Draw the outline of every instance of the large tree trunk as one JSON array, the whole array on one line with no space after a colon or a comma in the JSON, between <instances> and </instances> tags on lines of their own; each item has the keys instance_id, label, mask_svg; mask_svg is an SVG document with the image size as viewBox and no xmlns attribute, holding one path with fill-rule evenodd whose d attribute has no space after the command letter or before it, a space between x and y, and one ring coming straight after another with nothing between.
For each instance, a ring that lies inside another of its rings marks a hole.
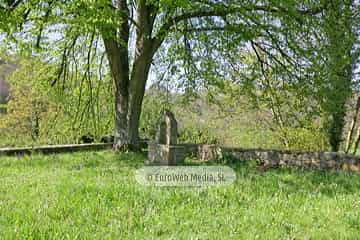
<instances>
[{"instance_id":1,"label":"large tree trunk","mask_svg":"<svg viewBox=\"0 0 360 240\"><path fill-rule=\"evenodd\" d=\"M329 140L332 152L338 152L340 148L340 145L342 141L342 136L345 123L345 117L346 113L344 109L345 108L344 103L343 105L338 107L340 108L338 112L332 113L332 120L330 121L329 130Z\"/></svg>"},{"instance_id":2,"label":"large tree trunk","mask_svg":"<svg viewBox=\"0 0 360 240\"><path fill-rule=\"evenodd\" d=\"M350 126L350 128L347 136L345 148L345 153L348 153L350 150L353 144L353 136L356 124L357 124L357 120L360 108L360 96L358 96L356 102L354 112Z\"/></svg>"},{"instance_id":3,"label":"large tree trunk","mask_svg":"<svg viewBox=\"0 0 360 240\"><path fill-rule=\"evenodd\" d=\"M137 55L135 57L130 83L130 94L128 118L128 122L130 142L136 151L139 147L139 124L142 105L147 80L151 64L152 56L153 58L151 42L148 40L143 39L139 39L136 47L137 51Z\"/></svg>"},{"instance_id":4,"label":"large tree trunk","mask_svg":"<svg viewBox=\"0 0 360 240\"><path fill-rule=\"evenodd\" d=\"M151 6L147 4L145 0L139 0L137 3L137 16L136 41L134 61L130 78L129 95L128 123L130 143L134 151L135 150L139 150L139 124L142 105L147 80L154 52L154 44L151 37L155 15L151 16Z\"/></svg>"},{"instance_id":5,"label":"large tree trunk","mask_svg":"<svg viewBox=\"0 0 360 240\"><path fill-rule=\"evenodd\" d=\"M130 97L128 117L128 123L129 131L130 143L136 151L139 147L139 124L142 105L143 99L145 93L145 89L151 62L151 58L142 58L134 63L134 69L133 74L131 78L130 91Z\"/></svg>"},{"instance_id":6,"label":"large tree trunk","mask_svg":"<svg viewBox=\"0 0 360 240\"><path fill-rule=\"evenodd\" d=\"M117 9L123 13L125 17L122 22L118 33L117 29L103 29L103 39L110 66L112 77L114 81L115 91L115 131L114 150L128 149L136 151L139 150L139 132L138 132L142 103L145 92L145 88L154 52L153 42L151 36L155 15L151 13L151 5L147 4L145 0L141 0L137 1L136 26L136 41L134 61L132 65L131 74L129 70L130 66L128 57L129 27L128 19L129 13L127 6L126 0L117 0Z\"/></svg>"},{"instance_id":7,"label":"large tree trunk","mask_svg":"<svg viewBox=\"0 0 360 240\"><path fill-rule=\"evenodd\" d=\"M131 144L130 139L128 132L128 124L127 120L128 106L128 92L127 88L122 88L119 80L115 80L115 126L114 145L114 149L118 150L124 147L126 148ZM114 79L116 78L115 76Z\"/></svg>"},{"instance_id":8,"label":"large tree trunk","mask_svg":"<svg viewBox=\"0 0 360 240\"><path fill-rule=\"evenodd\" d=\"M129 97L128 89L129 81L128 71L124 65L120 62L120 56L116 56L116 52L120 53L114 49L117 49L112 47L105 44L108 53L111 72L113 78L115 91L114 95L115 99L114 104L115 102L114 110L115 108L115 122L114 145L114 149L120 149L126 147L130 144L130 140L128 132L128 124L127 117L128 113Z\"/></svg>"},{"instance_id":9,"label":"large tree trunk","mask_svg":"<svg viewBox=\"0 0 360 240\"><path fill-rule=\"evenodd\" d=\"M117 3L118 10L124 13L124 18L121 24L118 32L116 29L106 28L102 30L103 39L110 66L110 69L114 83L115 93L114 92L115 100L115 122L114 145L114 150L119 150L124 148L128 148L131 142L130 141L128 123L129 93L129 70L128 47L129 36L128 13L129 15L126 0L119 0ZM119 35L120 39L116 39Z\"/></svg>"}]
</instances>

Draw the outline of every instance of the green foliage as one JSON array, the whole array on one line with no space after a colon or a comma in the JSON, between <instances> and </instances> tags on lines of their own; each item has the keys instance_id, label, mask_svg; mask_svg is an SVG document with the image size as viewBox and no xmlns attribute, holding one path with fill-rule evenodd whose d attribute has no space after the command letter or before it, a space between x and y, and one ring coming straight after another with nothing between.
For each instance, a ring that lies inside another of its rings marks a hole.
<instances>
[{"instance_id":1,"label":"green foliage","mask_svg":"<svg viewBox=\"0 0 360 240\"><path fill-rule=\"evenodd\" d=\"M0 115L1 140L0 145L11 146L27 145L76 143L82 135L92 134L98 141L102 135L113 134L113 99L111 93L112 87L110 78L99 80L91 76L85 77L77 72L74 76L71 83L65 85L61 84L57 84L51 87L51 84L57 76L56 68L49 64L45 64L37 58L27 58L25 57L18 61L18 69L7 79L11 87L10 91L11 97L6 107L8 113L4 115Z\"/></svg>"},{"instance_id":2,"label":"green foliage","mask_svg":"<svg viewBox=\"0 0 360 240\"><path fill-rule=\"evenodd\" d=\"M180 132L180 135L178 141L182 143L188 143L207 144L217 144L219 143L218 138L217 138L215 133L209 128L205 126L201 126L203 127L187 127Z\"/></svg>"},{"instance_id":3,"label":"green foliage","mask_svg":"<svg viewBox=\"0 0 360 240\"><path fill-rule=\"evenodd\" d=\"M53 135L67 140L64 142L76 142L79 136L90 134L99 140L102 135L113 134L114 118L114 103L112 92L112 80L107 76L102 79L98 79L94 76L86 77L80 74L79 74L77 78L74 78L72 83L68 85L66 83L64 90L61 84L56 85L57 91L57 102L62 108L63 114L57 122L59 127L57 132Z\"/></svg>"},{"instance_id":4,"label":"green foliage","mask_svg":"<svg viewBox=\"0 0 360 240\"><path fill-rule=\"evenodd\" d=\"M144 138L151 139L155 139L158 128L158 124L161 114L164 109L171 109L171 105L167 102L166 97L163 92L154 92L153 94L149 94L145 95L142 107L142 111L140 121L140 136Z\"/></svg>"},{"instance_id":5,"label":"green foliage","mask_svg":"<svg viewBox=\"0 0 360 240\"><path fill-rule=\"evenodd\" d=\"M318 89L317 97L322 112L323 128L327 135L328 140L331 147L332 151L339 151L342 140L343 132L345 124L346 108L345 104L352 95L353 87L358 88L358 84L353 73L353 68L359 56L356 52L358 47L359 39L358 40L359 30L358 20L352 16L359 15L359 7L352 1L344 1L336 0L331 3L324 16L324 24L320 27L323 31L325 42L324 46L321 50L320 57L314 66L318 76L316 89Z\"/></svg>"},{"instance_id":6,"label":"green foliage","mask_svg":"<svg viewBox=\"0 0 360 240\"><path fill-rule=\"evenodd\" d=\"M328 151L329 149L328 147L329 145L327 141L326 135L322 129L318 127L314 126L313 127L309 126L308 128L288 128L278 131L280 132L275 133L275 137L277 137L281 142L285 136L288 143L288 148L294 150L301 150L324 151Z\"/></svg>"},{"instance_id":7,"label":"green foliage","mask_svg":"<svg viewBox=\"0 0 360 240\"><path fill-rule=\"evenodd\" d=\"M325 138L323 127L320 120L321 114L321 109L316 94L316 86L312 84L311 79L305 79L301 82L298 78L293 79L287 71L292 70L292 66L286 66L290 69L285 70L281 67L272 64L272 59L268 56L260 49L256 49L256 53L246 52L240 54L240 58L246 65L242 71L236 72L233 74L242 81L235 87L231 84L225 89L227 95L235 101L240 97L235 94L243 95L248 99L248 103L252 109L256 110L259 114L257 121L260 129L264 129L272 132L271 140L280 143L283 148L302 150L323 150L328 149L328 142ZM280 54L277 59L284 60ZM269 65L264 65L261 61L265 61Z\"/></svg>"},{"instance_id":8,"label":"green foliage","mask_svg":"<svg viewBox=\"0 0 360 240\"><path fill-rule=\"evenodd\" d=\"M114 1L101 0L97 1L74 0L70 1L18 1L17 8L11 9L11 4L1 3L0 14L0 30L6 34L8 39L20 44L34 52L42 48L42 55L48 59L55 57L60 58L58 78L64 79L55 86L65 92L53 94L59 98L48 100L56 105L57 120L49 130L54 132L49 137L49 142L74 141L78 135L91 133L97 136L110 131L114 120L113 102L111 96L109 75L103 83L97 76L109 69L109 62L103 60L107 48L108 57L127 64L129 55L129 65L112 73L119 76L130 76L137 86L145 86L147 75L136 78L137 63L147 63L140 69L150 69L150 63L157 66L158 62L152 61L152 54L157 52L158 47L164 42L162 50L167 55L161 68L169 73L165 76L185 91L185 95L194 96L206 89L211 100L216 101L216 94L212 93L213 88L224 90L227 83L223 80L235 77L235 82L240 82L256 107L263 111L271 110L272 118L265 118L271 131L281 133L283 139L295 134L286 134L287 129L307 129L321 115L318 106L327 112L333 111L333 106L339 106L338 114L328 114L327 119L341 119L350 84L339 80L338 75L342 75L343 65L350 62L348 58L344 59L344 52L350 52L349 44L350 34L339 30L349 26L358 14L355 1L335 1L330 4L325 1L215 1L155 0L139 1L134 4L128 4L130 14L138 19L124 20L124 15L128 11L119 11L122 6L116 5ZM163 106L159 102L145 100L144 107L145 113L141 114L141 132L145 137L154 138L158 114ZM137 104L141 103L143 88L134 92L136 88L125 82L117 82L116 86L131 86L125 91L130 96L136 96ZM105 48L103 42L111 37L116 40ZM128 38L128 28L137 29L136 34ZM320 66L327 66L324 76L318 73ZM341 128L342 121L334 127L329 126L338 133ZM195 136L189 133L188 139L208 141ZM290 147L291 142L297 142L291 138L284 141L286 147ZM345 94L334 90L345 87ZM328 76L334 84L324 81ZM240 56L248 53L250 46L252 51L248 56ZM148 43L143 36L152 38ZM114 66L120 67L116 61L112 61ZM236 73L229 73L229 69L233 69ZM31 127L25 126L27 133ZM321 58L330 59L329 63ZM321 99L327 99L321 105ZM31 109L36 113L39 109ZM335 10L328 14L329 9ZM328 69L337 69L332 72Z\"/></svg>"},{"instance_id":9,"label":"green foliage","mask_svg":"<svg viewBox=\"0 0 360 240\"><path fill-rule=\"evenodd\" d=\"M55 71L53 67L44 64L37 59L29 60L30 59L25 59L18 63L22 66L12 74L8 80L11 86L10 89L11 94L9 102L7 104L7 114L1 115L0 127L3 138L8 138L12 143L21 144L37 141L40 137L46 140L49 136L48 134L51 130L53 126L52 124L60 108L55 104L54 99L50 85L50 81L54 75Z\"/></svg>"}]
</instances>

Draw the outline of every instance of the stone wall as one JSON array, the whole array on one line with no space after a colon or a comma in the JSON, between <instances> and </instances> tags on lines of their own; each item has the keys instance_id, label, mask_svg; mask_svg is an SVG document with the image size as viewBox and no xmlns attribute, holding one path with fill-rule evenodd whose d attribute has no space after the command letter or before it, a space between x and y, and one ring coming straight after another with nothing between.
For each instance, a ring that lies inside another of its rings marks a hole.
<instances>
[{"instance_id":1,"label":"stone wall","mask_svg":"<svg viewBox=\"0 0 360 240\"><path fill-rule=\"evenodd\" d=\"M111 149L113 144L111 143L95 143L91 144L79 144L59 145L39 146L35 147L31 147L9 148L0 148L0 157L3 156L12 156L29 154L36 153L46 154L63 153L67 152L86 151L96 151L100 150Z\"/></svg>"},{"instance_id":2,"label":"stone wall","mask_svg":"<svg viewBox=\"0 0 360 240\"><path fill-rule=\"evenodd\" d=\"M256 161L271 166L284 166L304 168L309 169L328 170L343 171L360 172L360 156L351 155L347 154L330 152L293 151L283 150L250 149L238 148L221 147L213 145L191 144L178 144L178 146L184 146L185 154L189 156L190 155L204 161L211 161L222 155L230 157L236 161ZM45 154L80 151L93 151L113 148L111 143L99 143L97 144L84 144L64 145L48 146L17 148L4 148L0 149L0 157L2 156L30 154L36 152Z\"/></svg>"},{"instance_id":3,"label":"stone wall","mask_svg":"<svg viewBox=\"0 0 360 240\"><path fill-rule=\"evenodd\" d=\"M208 145L184 144L187 154L190 154L202 160L207 161L212 160L222 155L230 157L236 161L256 161L260 164L264 164L270 166L283 166L296 167L310 169L343 171L360 172L360 156L333 152L322 152L300 151L278 150L254 149L233 148Z\"/></svg>"}]
</instances>

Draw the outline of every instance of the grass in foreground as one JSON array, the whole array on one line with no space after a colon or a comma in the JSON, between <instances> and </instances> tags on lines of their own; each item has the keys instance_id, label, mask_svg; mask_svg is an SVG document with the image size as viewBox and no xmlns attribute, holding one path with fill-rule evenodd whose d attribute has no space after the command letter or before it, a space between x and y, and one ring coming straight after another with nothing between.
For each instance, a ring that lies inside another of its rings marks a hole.
<instances>
[{"instance_id":1,"label":"grass in foreground","mask_svg":"<svg viewBox=\"0 0 360 240\"><path fill-rule=\"evenodd\" d=\"M287 169L259 172L250 164L241 164L231 165L237 172L237 181L229 187L213 188L167 188L145 187L137 184L134 178L134 170L143 165L144 156L132 154L117 154L110 152L89 152L48 156L36 156L20 158L0 158L0 239L357 239L360 234L360 175L341 173L325 173L313 171L306 172Z\"/></svg>"}]
</instances>

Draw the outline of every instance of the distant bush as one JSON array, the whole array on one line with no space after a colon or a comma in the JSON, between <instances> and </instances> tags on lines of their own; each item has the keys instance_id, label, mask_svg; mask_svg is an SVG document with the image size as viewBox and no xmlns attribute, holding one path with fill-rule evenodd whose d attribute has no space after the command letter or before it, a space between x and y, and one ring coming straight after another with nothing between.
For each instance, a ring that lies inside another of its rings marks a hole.
<instances>
[{"instance_id":1,"label":"distant bush","mask_svg":"<svg viewBox=\"0 0 360 240\"><path fill-rule=\"evenodd\" d=\"M288 147L289 149L298 150L312 150L323 151L328 150L328 146L324 132L320 130L322 129L315 127L303 128L287 128L283 130L283 132L277 134L282 136L286 136L289 145Z\"/></svg>"},{"instance_id":2,"label":"distant bush","mask_svg":"<svg viewBox=\"0 0 360 240\"><path fill-rule=\"evenodd\" d=\"M162 107L163 106L152 97L146 96L145 96L143 104L141 116L140 121L140 133L141 137L145 138L154 139L156 135L157 129L158 121Z\"/></svg>"},{"instance_id":3,"label":"distant bush","mask_svg":"<svg viewBox=\"0 0 360 240\"><path fill-rule=\"evenodd\" d=\"M112 84L111 78L107 77L100 81L93 77L82 81L81 75L77 78L72 79L72 85L64 83L51 85L57 77L57 67L43 62L37 58L29 59L25 57L19 60L19 67L6 79L10 84L10 96L9 101L6 106L7 110L7 114L0 114L0 146L11 146L72 143L77 143L79 138L84 135L89 134L93 135L96 140L105 134L113 132L113 100L110 93Z\"/></svg>"},{"instance_id":4,"label":"distant bush","mask_svg":"<svg viewBox=\"0 0 360 240\"><path fill-rule=\"evenodd\" d=\"M47 84L54 73L54 68L47 66L36 60L30 61L24 61L21 62L21 67L12 74L8 79L11 85L11 94L9 102L7 104L7 114L1 115L0 127L3 137L8 139L8 144L11 145L18 143L24 144L38 140L44 133L49 131L52 127L50 126L59 110L58 106L54 102L50 94L51 90L47 85Z\"/></svg>"},{"instance_id":5,"label":"distant bush","mask_svg":"<svg viewBox=\"0 0 360 240\"><path fill-rule=\"evenodd\" d=\"M181 131L181 133L180 131L179 142L183 143L188 142L188 143L207 144L218 144L219 142L218 138L214 135L216 134L212 132L210 128L206 127L188 127Z\"/></svg>"},{"instance_id":6,"label":"distant bush","mask_svg":"<svg viewBox=\"0 0 360 240\"><path fill-rule=\"evenodd\" d=\"M140 128L139 133L142 138L155 139L158 128L158 124L162 111L166 108L171 110L171 104L167 102L165 94L161 92L157 92L145 95L143 102L141 115L140 122Z\"/></svg>"}]
</instances>

